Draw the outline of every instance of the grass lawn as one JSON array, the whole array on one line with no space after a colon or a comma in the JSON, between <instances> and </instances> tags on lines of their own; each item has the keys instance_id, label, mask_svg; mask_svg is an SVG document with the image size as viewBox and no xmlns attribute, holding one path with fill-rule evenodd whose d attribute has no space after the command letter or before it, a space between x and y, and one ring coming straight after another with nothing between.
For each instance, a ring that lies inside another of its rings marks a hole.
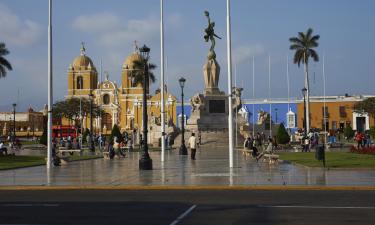
<instances>
[{"instance_id":1,"label":"grass lawn","mask_svg":"<svg viewBox=\"0 0 375 225\"><path fill-rule=\"evenodd\" d=\"M358 154L346 152L326 152L326 167L335 168L375 168L375 155L362 154ZM279 153L280 159L285 160L299 164L311 167L323 167L323 162L315 159L315 153L291 152L293 153Z\"/></svg>"},{"instance_id":2,"label":"grass lawn","mask_svg":"<svg viewBox=\"0 0 375 225\"><path fill-rule=\"evenodd\" d=\"M0 170L13 169L27 167L34 166L45 165L45 156L0 156ZM103 158L103 156L95 155L85 155L81 156L77 155L72 155L74 156L69 156L68 160L70 161L74 161L87 160L94 159Z\"/></svg>"},{"instance_id":3,"label":"grass lawn","mask_svg":"<svg viewBox=\"0 0 375 225\"><path fill-rule=\"evenodd\" d=\"M0 156L0 170L9 169L19 168L24 167L35 166L40 165L44 165L45 163L45 157L43 156Z\"/></svg>"}]
</instances>

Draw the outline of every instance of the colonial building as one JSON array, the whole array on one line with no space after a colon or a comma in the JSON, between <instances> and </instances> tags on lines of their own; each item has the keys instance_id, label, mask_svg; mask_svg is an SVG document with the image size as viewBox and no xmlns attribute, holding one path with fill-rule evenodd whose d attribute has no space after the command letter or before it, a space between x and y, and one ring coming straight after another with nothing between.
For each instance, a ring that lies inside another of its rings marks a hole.
<instances>
[{"instance_id":1,"label":"colonial building","mask_svg":"<svg viewBox=\"0 0 375 225\"><path fill-rule=\"evenodd\" d=\"M14 123L15 125L16 136L28 137L37 136L41 136L43 129L43 115L47 112L35 112L31 107L25 112L4 112L0 113L0 136L14 135Z\"/></svg>"},{"instance_id":2,"label":"colonial building","mask_svg":"<svg viewBox=\"0 0 375 225\"><path fill-rule=\"evenodd\" d=\"M122 65L121 80L121 84L119 85L109 79L109 75L105 73L105 78L103 82L98 81L98 72L92 60L86 54L86 50L82 44L80 55L73 60L73 64L69 66L68 73L68 98L74 97L81 98L93 98L93 101L103 109L104 113L100 118L93 118L93 128L96 133L110 133L114 123L118 125L122 132L136 130L140 131L142 127L142 101L143 88L141 84L133 82L133 75L135 71L135 66L133 62L143 60L136 45L134 52L127 57ZM147 104L148 110L149 124L150 128L153 126L160 126L161 122L160 116L161 95L158 93L153 96L149 94ZM165 111L167 119L166 124L173 125L176 123L176 97L169 93L165 92L165 102L166 104ZM84 128L90 128L90 116L84 116L83 123ZM160 132L160 130L154 129L155 132Z\"/></svg>"},{"instance_id":3,"label":"colonial building","mask_svg":"<svg viewBox=\"0 0 375 225\"><path fill-rule=\"evenodd\" d=\"M366 112L358 112L354 111L354 105L358 102L362 101L370 97L375 97L373 96L362 96L364 95L351 96L345 95L347 96L326 96L325 98L321 96L316 96L310 97L310 118L311 128L317 128L323 130L325 129L325 125L327 130L341 130L350 125L354 130L364 131L369 130L371 126L374 126L374 119ZM304 120L304 105L303 100L297 104L298 123L297 123L299 128L303 128Z\"/></svg>"}]
</instances>

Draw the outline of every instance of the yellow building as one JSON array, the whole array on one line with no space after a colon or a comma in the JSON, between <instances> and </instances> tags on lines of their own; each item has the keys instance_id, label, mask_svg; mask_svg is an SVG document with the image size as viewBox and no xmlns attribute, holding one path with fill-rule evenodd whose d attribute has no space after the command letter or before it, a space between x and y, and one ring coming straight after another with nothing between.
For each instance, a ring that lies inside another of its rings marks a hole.
<instances>
[{"instance_id":1,"label":"yellow building","mask_svg":"<svg viewBox=\"0 0 375 225\"><path fill-rule=\"evenodd\" d=\"M122 65L121 80L121 86L118 86L115 81L109 80L109 75L105 73L105 80L98 83L98 73L94 64L91 59L87 56L83 44L81 50L81 54L73 60L73 64L69 66L68 73L68 97L88 98L91 93L95 103L101 107L105 112L102 117L93 119L93 128L96 133L102 132L106 134L110 133L114 124L118 125L122 131L131 131L135 129L140 131L142 124L142 99L143 89L141 84L133 84L131 78L135 70L134 63L136 61L143 60L136 46L134 52L127 57ZM149 95L149 98L147 102L149 119L149 126L160 126L160 105L161 95L159 93L153 96ZM169 93L165 92L165 102L166 124L172 125L176 123L176 97ZM89 128L90 118L84 117L83 128ZM156 133L161 130L154 129Z\"/></svg>"},{"instance_id":2,"label":"yellow building","mask_svg":"<svg viewBox=\"0 0 375 225\"><path fill-rule=\"evenodd\" d=\"M364 113L354 111L354 107L355 103L362 101L369 97L374 97L372 96L326 96L325 98L321 97L312 96L310 99L310 122L311 128L318 128L324 130L325 125L327 130L342 130L346 127L350 125L354 130L364 131L365 130L369 130L371 126L374 126L374 118L366 112L362 112ZM298 117L297 124L299 128L303 128L304 120L304 105L303 101L297 104L297 113Z\"/></svg>"}]
</instances>

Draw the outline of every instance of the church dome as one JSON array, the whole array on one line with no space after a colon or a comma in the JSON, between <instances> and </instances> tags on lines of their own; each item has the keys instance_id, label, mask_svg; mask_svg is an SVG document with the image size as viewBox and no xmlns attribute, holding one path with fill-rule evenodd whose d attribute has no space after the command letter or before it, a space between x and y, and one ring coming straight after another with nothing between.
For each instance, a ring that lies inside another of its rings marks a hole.
<instances>
[{"instance_id":1,"label":"church dome","mask_svg":"<svg viewBox=\"0 0 375 225\"><path fill-rule=\"evenodd\" d=\"M134 52L133 54L129 55L126 59L123 64L123 68L134 69L134 62L137 61L141 61L143 60L141 54L140 56L139 52Z\"/></svg>"},{"instance_id":2,"label":"church dome","mask_svg":"<svg viewBox=\"0 0 375 225\"><path fill-rule=\"evenodd\" d=\"M82 43L81 52L80 56L76 57L73 61L72 67L75 69L91 69L96 70L96 69L92 61L89 57L85 55L85 49L83 45Z\"/></svg>"}]
</instances>

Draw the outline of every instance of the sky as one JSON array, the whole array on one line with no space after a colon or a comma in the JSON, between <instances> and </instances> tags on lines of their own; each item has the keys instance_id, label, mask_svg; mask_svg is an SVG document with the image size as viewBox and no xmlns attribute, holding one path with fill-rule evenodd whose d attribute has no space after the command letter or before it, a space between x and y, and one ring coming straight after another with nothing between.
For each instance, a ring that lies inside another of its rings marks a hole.
<instances>
[{"instance_id":1,"label":"sky","mask_svg":"<svg viewBox=\"0 0 375 225\"><path fill-rule=\"evenodd\" d=\"M375 58L375 30L373 24L375 20L375 1L369 0L356 1L344 0L323 1L283 0L231 0L233 83L244 88L243 98L248 99L253 98L252 69L252 58L255 57L255 98L288 98L286 71L286 66L289 65L290 87L290 97L300 98L304 80L303 68L292 63L293 52L289 48L289 38L306 31L310 27L321 36L317 50L320 57L320 62L310 64L310 87L312 95L323 95L322 63L324 54L327 95L362 94L375 94L373 86L375 79L372 65ZM69 66L80 53L80 43L85 41L86 55L90 57L98 69L102 60L103 70L108 72L111 80L121 83L121 67L127 56L134 51L134 40L140 45L145 44L151 48L150 61L158 66L154 72L158 80L152 86L154 90L160 86L160 0L53 0L53 89L54 101L63 99L67 94L67 71ZM11 110L12 103L17 102L20 112L31 106L39 110L47 101L47 48L48 0L0 0L0 42L5 42L10 54L6 56L14 68L5 78L0 79L0 111ZM168 90L177 96L181 95L178 80L181 76L186 77L185 94L187 98L204 89L202 67L205 62L210 43L206 43L203 38L204 32L207 22L203 12L208 9L212 20L216 23L215 31L222 39L216 41L217 60L221 68L219 84L221 90L227 91L226 13L226 0L164 0L166 79ZM269 56L271 60L271 91L268 87L269 78L268 61Z\"/></svg>"}]
</instances>

